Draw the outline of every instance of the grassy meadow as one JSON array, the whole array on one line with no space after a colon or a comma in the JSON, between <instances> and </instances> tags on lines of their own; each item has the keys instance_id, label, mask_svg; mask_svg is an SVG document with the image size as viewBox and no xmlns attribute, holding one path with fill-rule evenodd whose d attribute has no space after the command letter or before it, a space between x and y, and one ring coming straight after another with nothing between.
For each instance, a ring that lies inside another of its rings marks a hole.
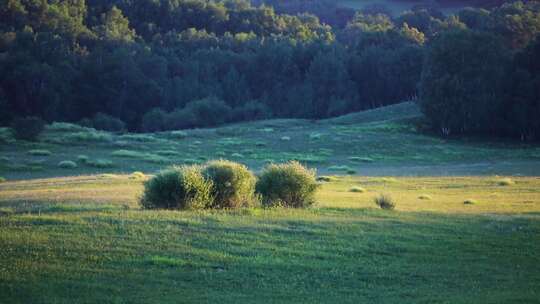
<instances>
[{"instance_id":1,"label":"grassy meadow","mask_svg":"<svg viewBox=\"0 0 540 304\"><path fill-rule=\"evenodd\" d=\"M483 142L473 139L442 139L417 131L419 112L413 104L408 103L322 121L276 120L226 126L221 128L152 134L114 134L63 124L50 125L37 143L15 141L5 129L0 132L0 176L7 178L0 186L0 303L255 303L360 303L538 303L540 284L540 154L540 147L508 142ZM315 207L301 210L283 208L193 211L142 211L137 203L145 181L158 170L173 164L201 163L213 158L225 158L242 162L257 171L268 162L297 160L317 169L322 177ZM372 200L380 194L388 194L396 201L396 208L392 211L378 209Z\"/></svg>"}]
</instances>

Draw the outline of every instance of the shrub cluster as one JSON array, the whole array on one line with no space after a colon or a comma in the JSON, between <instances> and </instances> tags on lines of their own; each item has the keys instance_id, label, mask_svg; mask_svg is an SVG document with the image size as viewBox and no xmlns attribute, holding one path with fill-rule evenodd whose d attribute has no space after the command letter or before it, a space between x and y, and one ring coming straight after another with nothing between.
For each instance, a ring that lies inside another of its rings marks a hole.
<instances>
[{"instance_id":1,"label":"shrub cluster","mask_svg":"<svg viewBox=\"0 0 540 304\"><path fill-rule=\"evenodd\" d=\"M308 207L314 203L314 195L318 186L315 171L307 169L297 162L293 162L277 165L272 164L265 168L258 179L246 166L234 162L223 160L217 160L209 162L202 166L197 165L173 167L163 171L144 183L145 189L140 201L143 208L148 209L190 209L254 207L261 201L266 206L284 206L297 208Z\"/></svg>"},{"instance_id":2,"label":"shrub cluster","mask_svg":"<svg viewBox=\"0 0 540 304\"><path fill-rule=\"evenodd\" d=\"M142 206L147 209L201 209L205 207L208 202L212 200L212 196L211 192L212 186L212 182L204 178L199 166L184 166L180 167L173 167L160 173L145 183L145 189L141 201Z\"/></svg>"},{"instance_id":3,"label":"shrub cluster","mask_svg":"<svg viewBox=\"0 0 540 304\"><path fill-rule=\"evenodd\" d=\"M257 183L256 189L262 196L264 205L269 206L281 205L289 207L300 208L307 207L311 205L315 202L314 195L318 187L317 179L315 170L311 170L306 168L296 161L292 161L284 164L270 164L264 169Z\"/></svg>"},{"instance_id":4,"label":"shrub cluster","mask_svg":"<svg viewBox=\"0 0 540 304\"><path fill-rule=\"evenodd\" d=\"M244 165L229 161L220 160L210 162L203 168L203 175L213 183L212 190L213 201L209 204L211 208L234 208L252 205L256 200L254 195L256 180L255 175Z\"/></svg>"},{"instance_id":5,"label":"shrub cluster","mask_svg":"<svg viewBox=\"0 0 540 304\"><path fill-rule=\"evenodd\" d=\"M374 199L375 204L381 208L381 209L388 210L392 210L395 208L396 204L392 197L389 195L382 194Z\"/></svg>"}]
</instances>

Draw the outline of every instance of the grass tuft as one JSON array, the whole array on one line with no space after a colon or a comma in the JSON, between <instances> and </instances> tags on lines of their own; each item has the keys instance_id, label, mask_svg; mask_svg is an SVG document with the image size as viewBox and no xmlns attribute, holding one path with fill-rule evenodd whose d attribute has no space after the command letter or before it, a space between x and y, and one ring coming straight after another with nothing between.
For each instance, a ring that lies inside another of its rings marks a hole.
<instances>
[{"instance_id":1,"label":"grass tuft","mask_svg":"<svg viewBox=\"0 0 540 304\"><path fill-rule=\"evenodd\" d=\"M381 209L388 210L392 210L395 208L396 204L392 197L390 195L386 194L382 194L380 195L374 199L375 204L381 208Z\"/></svg>"},{"instance_id":2,"label":"grass tuft","mask_svg":"<svg viewBox=\"0 0 540 304\"><path fill-rule=\"evenodd\" d=\"M88 162L89 158L87 155L78 155L77 157L77 161L80 163L85 164Z\"/></svg>"},{"instance_id":3,"label":"grass tuft","mask_svg":"<svg viewBox=\"0 0 540 304\"><path fill-rule=\"evenodd\" d=\"M63 169L74 169L78 167L76 163L72 161L66 160L65 160L58 163L58 167L59 167Z\"/></svg>"},{"instance_id":4,"label":"grass tuft","mask_svg":"<svg viewBox=\"0 0 540 304\"><path fill-rule=\"evenodd\" d=\"M322 182L333 182L339 180L335 177L333 176L319 176L318 178L317 176L317 181Z\"/></svg>"},{"instance_id":5,"label":"grass tuft","mask_svg":"<svg viewBox=\"0 0 540 304\"><path fill-rule=\"evenodd\" d=\"M504 178L499 180L498 179L497 184L500 186L510 186L515 184L515 183L512 179L508 178Z\"/></svg>"},{"instance_id":6,"label":"grass tuft","mask_svg":"<svg viewBox=\"0 0 540 304\"><path fill-rule=\"evenodd\" d=\"M146 175L142 172L138 171L131 173L129 177L129 179L139 180L146 179Z\"/></svg>"},{"instance_id":7,"label":"grass tuft","mask_svg":"<svg viewBox=\"0 0 540 304\"><path fill-rule=\"evenodd\" d=\"M358 186L354 186L349 189L349 192L358 193L365 193L366 191L367 190L363 188Z\"/></svg>"},{"instance_id":8,"label":"grass tuft","mask_svg":"<svg viewBox=\"0 0 540 304\"><path fill-rule=\"evenodd\" d=\"M471 205L478 204L478 201L473 199L468 199L464 201L463 204L466 205Z\"/></svg>"}]
</instances>

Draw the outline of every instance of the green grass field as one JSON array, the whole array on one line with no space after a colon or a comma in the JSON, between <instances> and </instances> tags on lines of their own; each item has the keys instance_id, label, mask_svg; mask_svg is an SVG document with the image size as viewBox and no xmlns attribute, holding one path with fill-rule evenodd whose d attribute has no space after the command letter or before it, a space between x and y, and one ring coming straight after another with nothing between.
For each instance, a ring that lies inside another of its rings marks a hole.
<instances>
[{"instance_id":1,"label":"green grass field","mask_svg":"<svg viewBox=\"0 0 540 304\"><path fill-rule=\"evenodd\" d=\"M0 184L0 303L331 303L539 303L540 280L540 147L506 142L484 142L472 139L446 140L418 132L415 127L420 116L414 104L407 103L386 108L322 121L276 120L234 125L214 129L154 134L113 134L62 124L50 126L37 143L14 141L6 128L0 131L0 174L8 180ZM138 204L144 181L157 170L178 163L198 163L221 157L240 161L257 170L267 162L297 159L329 176L317 193L317 204L310 209L298 210L280 208L201 211L142 211ZM372 200L380 194L390 194L397 203L394 211L379 210ZM73 161L77 166L59 166L61 161Z\"/></svg>"}]
</instances>

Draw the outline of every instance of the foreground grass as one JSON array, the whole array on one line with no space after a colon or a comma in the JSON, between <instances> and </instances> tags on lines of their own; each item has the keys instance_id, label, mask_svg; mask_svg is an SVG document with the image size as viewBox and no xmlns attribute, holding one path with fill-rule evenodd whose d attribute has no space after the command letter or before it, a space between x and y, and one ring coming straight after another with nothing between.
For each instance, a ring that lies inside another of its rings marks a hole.
<instances>
[{"instance_id":1,"label":"foreground grass","mask_svg":"<svg viewBox=\"0 0 540 304\"><path fill-rule=\"evenodd\" d=\"M0 187L0 292L2 303L159 303L204 302L234 303L275 302L404 303L535 303L540 285L540 178L515 178L512 186L499 186L498 177L482 178L357 178L341 177L323 185L318 197L318 207L306 210L272 209L248 209L233 211L176 212L172 211L144 211L137 209L136 198L141 189L141 181L127 176L104 175L3 183ZM398 211L390 212L374 209L371 199L379 192L389 193L396 198ZM360 185L367 190L363 193L349 192L352 185ZM473 205L464 205L463 201L471 197L478 202ZM419 200L420 195L429 195L430 200Z\"/></svg>"}]
</instances>

